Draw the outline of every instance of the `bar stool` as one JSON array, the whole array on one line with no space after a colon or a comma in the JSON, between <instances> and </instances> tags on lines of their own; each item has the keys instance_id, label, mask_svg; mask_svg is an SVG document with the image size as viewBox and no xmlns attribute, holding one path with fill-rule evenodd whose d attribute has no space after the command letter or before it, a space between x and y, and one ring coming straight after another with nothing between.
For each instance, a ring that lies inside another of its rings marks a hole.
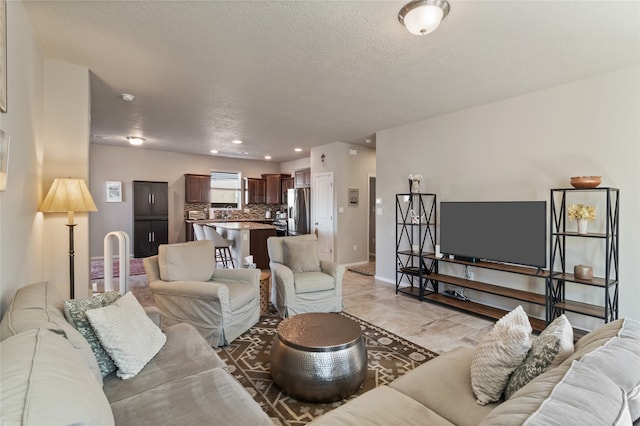
<instances>
[{"instance_id":1,"label":"bar stool","mask_svg":"<svg viewBox=\"0 0 640 426\"><path fill-rule=\"evenodd\" d=\"M230 247L232 243L224 238L211 226L205 225L203 228L205 239L213 240L215 249L216 262L223 264L225 268L229 268L229 263L231 264L231 268L235 268L233 258L231 254Z\"/></svg>"},{"instance_id":2,"label":"bar stool","mask_svg":"<svg viewBox=\"0 0 640 426\"><path fill-rule=\"evenodd\" d=\"M193 228L194 232L195 240L202 240L206 239L205 236L202 224L199 224L193 223Z\"/></svg>"}]
</instances>

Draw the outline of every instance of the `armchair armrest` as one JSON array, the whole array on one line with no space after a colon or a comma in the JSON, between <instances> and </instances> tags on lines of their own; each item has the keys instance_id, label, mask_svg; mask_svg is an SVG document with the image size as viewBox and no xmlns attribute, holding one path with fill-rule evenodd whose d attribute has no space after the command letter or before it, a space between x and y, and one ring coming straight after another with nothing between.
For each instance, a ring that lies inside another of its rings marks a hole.
<instances>
[{"instance_id":1,"label":"armchair armrest","mask_svg":"<svg viewBox=\"0 0 640 426\"><path fill-rule=\"evenodd\" d=\"M281 301L283 303L279 303L279 306L286 306L288 301L295 301L295 295L294 278L292 270L285 265L277 262L270 262L271 273L276 286L276 291L271 293L273 296L277 296ZM274 299L272 300L273 304L277 306Z\"/></svg>"},{"instance_id":2,"label":"armchair armrest","mask_svg":"<svg viewBox=\"0 0 640 426\"><path fill-rule=\"evenodd\" d=\"M331 261L320 260L320 264L322 272L332 276L335 280L336 284L335 289L336 296L342 296L342 284L343 278L345 271L345 266Z\"/></svg>"},{"instance_id":3,"label":"armchair armrest","mask_svg":"<svg viewBox=\"0 0 640 426\"><path fill-rule=\"evenodd\" d=\"M161 309L161 324L163 328L179 323L185 322L193 325L204 338L214 347L224 343L221 328L225 318L231 318L231 307L229 299L229 290L226 285L209 281L205 282L199 281L175 281L169 282L157 280L149 283L150 288L153 293L156 304Z\"/></svg>"},{"instance_id":4,"label":"armchair armrest","mask_svg":"<svg viewBox=\"0 0 640 426\"><path fill-rule=\"evenodd\" d=\"M154 294L163 294L169 296L194 298L215 299L228 298L228 288L224 285L208 281L167 281L157 280L149 283L151 289Z\"/></svg>"},{"instance_id":5,"label":"armchair armrest","mask_svg":"<svg viewBox=\"0 0 640 426\"><path fill-rule=\"evenodd\" d=\"M216 268L216 269L211 279L213 281L231 281L245 283L253 285L259 288L260 276L261 271L258 269L226 269Z\"/></svg>"},{"instance_id":6,"label":"armchair armrest","mask_svg":"<svg viewBox=\"0 0 640 426\"><path fill-rule=\"evenodd\" d=\"M339 264L335 262L324 260L320 260L320 265L322 272L326 273L326 274L330 275L336 279L342 279L343 274L344 276L345 269L344 265Z\"/></svg>"}]
</instances>

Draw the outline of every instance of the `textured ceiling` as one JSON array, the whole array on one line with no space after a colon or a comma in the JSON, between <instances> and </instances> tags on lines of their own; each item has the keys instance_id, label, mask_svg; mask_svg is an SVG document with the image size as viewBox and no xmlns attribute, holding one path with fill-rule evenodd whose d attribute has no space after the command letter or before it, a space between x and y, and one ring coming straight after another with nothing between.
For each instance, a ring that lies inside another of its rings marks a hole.
<instances>
[{"instance_id":1,"label":"textured ceiling","mask_svg":"<svg viewBox=\"0 0 640 426\"><path fill-rule=\"evenodd\" d=\"M450 1L452 11L435 33L422 37L410 35L396 19L404 1L29 1L24 2L44 55L51 58L88 67L91 72L92 142L125 145L128 134L146 137L145 148L202 154L218 148L220 155L256 159L270 154L277 163L307 156L311 147L336 141L364 144L376 131L553 86L640 63L640 1ZM129 104L120 99L121 92L135 94L135 100ZM234 138L245 141L240 147L230 144ZM302 153L293 152L294 147L304 148Z\"/></svg>"}]
</instances>

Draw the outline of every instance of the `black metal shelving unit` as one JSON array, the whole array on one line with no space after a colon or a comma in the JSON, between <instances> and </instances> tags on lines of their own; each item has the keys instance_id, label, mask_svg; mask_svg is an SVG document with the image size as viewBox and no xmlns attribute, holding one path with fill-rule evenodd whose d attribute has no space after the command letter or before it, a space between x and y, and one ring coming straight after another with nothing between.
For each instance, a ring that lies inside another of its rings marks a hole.
<instances>
[{"instance_id":1,"label":"black metal shelving unit","mask_svg":"<svg viewBox=\"0 0 640 426\"><path fill-rule=\"evenodd\" d=\"M436 194L424 193L405 193L396 195L396 294L400 292L414 296L422 301L427 293L437 292L437 288L432 287L438 282L431 282L427 276L432 273L437 273L438 267L437 262L423 256L428 252L435 251L437 214L436 209Z\"/></svg>"},{"instance_id":2,"label":"black metal shelving unit","mask_svg":"<svg viewBox=\"0 0 640 426\"><path fill-rule=\"evenodd\" d=\"M568 312L584 315L601 319L606 323L618 319L619 269L619 212L620 192L618 188L603 187L588 189L562 188L550 190L551 210L550 243L549 251L551 275L548 285L549 303L551 310L551 319ZM576 197L576 193L595 193L599 196L605 196L605 221L604 232L590 232L583 234L567 230L567 197L571 198L572 202L583 202ZM573 248L580 239L593 239L602 240L605 246L604 266L604 276L586 280L579 279L567 270L567 253L569 245ZM575 285L591 287L602 292L603 303L597 305L566 299L566 293L567 285Z\"/></svg>"}]
</instances>

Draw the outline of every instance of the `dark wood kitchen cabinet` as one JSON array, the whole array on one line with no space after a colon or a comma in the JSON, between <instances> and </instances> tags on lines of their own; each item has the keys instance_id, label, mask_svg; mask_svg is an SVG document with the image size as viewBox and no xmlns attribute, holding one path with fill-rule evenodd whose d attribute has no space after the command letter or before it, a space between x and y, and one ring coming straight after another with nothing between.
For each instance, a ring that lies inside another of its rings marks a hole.
<instances>
[{"instance_id":1,"label":"dark wood kitchen cabinet","mask_svg":"<svg viewBox=\"0 0 640 426\"><path fill-rule=\"evenodd\" d=\"M302 169L304 170L299 170L295 171L294 175L295 177L295 186L296 188L305 187L310 187L311 185L311 176L310 169Z\"/></svg>"},{"instance_id":2,"label":"dark wood kitchen cabinet","mask_svg":"<svg viewBox=\"0 0 640 426\"><path fill-rule=\"evenodd\" d=\"M254 262L259 269L269 269L269 259L266 242L269 237L276 236L276 229L252 229L250 232L250 243L251 253L253 256Z\"/></svg>"},{"instance_id":3,"label":"dark wood kitchen cabinet","mask_svg":"<svg viewBox=\"0 0 640 426\"><path fill-rule=\"evenodd\" d=\"M205 175L185 174L185 203L210 203L210 197L209 197L211 185L211 175Z\"/></svg>"},{"instance_id":4,"label":"dark wood kitchen cabinet","mask_svg":"<svg viewBox=\"0 0 640 426\"><path fill-rule=\"evenodd\" d=\"M264 179L254 178L245 178L245 204L265 204L266 198L266 184Z\"/></svg>"},{"instance_id":5,"label":"dark wood kitchen cabinet","mask_svg":"<svg viewBox=\"0 0 640 426\"><path fill-rule=\"evenodd\" d=\"M288 176L282 178L281 183L282 191L282 196L281 198L282 204L287 204L287 193L288 189L293 189L294 187L294 177Z\"/></svg>"},{"instance_id":6,"label":"dark wood kitchen cabinet","mask_svg":"<svg viewBox=\"0 0 640 426\"><path fill-rule=\"evenodd\" d=\"M134 222L133 243L134 257L138 258L151 256L157 254L159 244L168 244L168 182L133 181L133 206L134 212L133 216Z\"/></svg>"},{"instance_id":7,"label":"dark wood kitchen cabinet","mask_svg":"<svg viewBox=\"0 0 640 426\"><path fill-rule=\"evenodd\" d=\"M134 220L134 258L142 258L157 255L159 245L168 243L168 220Z\"/></svg>"},{"instance_id":8,"label":"dark wood kitchen cabinet","mask_svg":"<svg viewBox=\"0 0 640 426\"><path fill-rule=\"evenodd\" d=\"M265 181L266 185L266 204L280 204L282 200L281 199L281 174L263 174L262 176Z\"/></svg>"}]
</instances>

